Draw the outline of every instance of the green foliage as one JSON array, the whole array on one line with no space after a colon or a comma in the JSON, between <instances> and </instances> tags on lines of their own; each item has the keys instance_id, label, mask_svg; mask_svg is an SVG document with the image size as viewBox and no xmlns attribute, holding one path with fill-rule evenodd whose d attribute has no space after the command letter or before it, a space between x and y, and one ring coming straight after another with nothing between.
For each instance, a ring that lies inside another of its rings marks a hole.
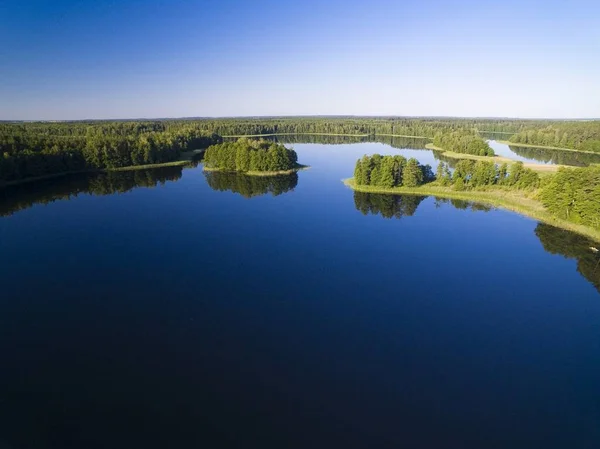
<instances>
[{"instance_id":1,"label":"green foliage","mask_svg":"<svg viewBox=\"0 0 600 449\"><path fill-rule=\"evenodd\" d=\"M407 163L403 173L403 186L410 187L417 187L423 183L424 176L422 171L418 162L415 158L410 158Z\"/></svg>"},{"instance_id":2,"label":"green foliage","mask_svg":"<svg viewBox=\"0 0 600 449\"><path fill-rule=\"evenodd\" d=\"M368 185L388 188L402 186L413 187L435 180L431 167L428 165L422 166L416 159L412 158L408 161L403 157L398 155L392 156L382 156L377 153L370 157L366 155L357 161L354 172L356 185Z\"/></svg>"},{"instance_id":3,"label":"green foliage","mask_svg":"<svg viewBox=\"0 0 600 449\"><path fill-rule=\"evenodd\" d=\"M511 142L533 145L552 146L562 148L571 148L585 151L600 152L600 121L570 121L566 122L553 122L550 124L543 122L534 126L529 126L514 135L510 138Z\"/></svg>"},{"instance_id":4,"label":"green foliage","mask_svg":"<svg viewBox=\"0 0 600 449\"><path fill-rule=\"evenodd\" d=\"M545 183L541 190L540 198L545 207L552 213L558 217L572 222L600 229L600 167L594 166L590 167L570 169L562 168Z\"/></svg>"},{"instance_id":5,"label":"green foliage","mask_svg":"<svg viewBox=\"0 0 600 449\"><path fill-rule=\"evenodd\" d=\"M507 164L503 164L499 167L494 163L490 161L476 161L465 159L461 159L456 163L453 176L450 174L449 169L438 167L438 173L437 178L440 185L453 185L455 190L464 190L475 189L487 186L500 185L511 187L518 189L527 189L531 190L537 188L541 182L538 174L532 170L524 167L522 162L517 162L511 165L509 169ZM443 177L440 177L441 172Z\"/></svg>"},{"instance_id":6,"label":"green foliage","mask_svg":"<svg viewBox=\"0 0 600 449\"><path fill-rule=\"evenodd\" d=\"M486 141L481 138L477 133L463 129L459 130L447 133L440 133L436 134L433 141L434 145L447 151L452 151L458 153L463 153L482 156L494 156L494 152L489 146Z\"/></svg>"},{"instance_id":7,"label":"green foliage","mask_svg":"<svg viewBox=\"0 0 600 449\"><path fill-rule=\"evenodd\" d=\"M233 172L264 171L285 171L293 169L297 167L297 154L292 150L286 148L282 145L277 143L264 140L251 140L243 138L233 142L226 142L209 147L205 153L204 162L207 167L220 170Z\"/></svg>"},{"instance_id":8,"label":"green foliage","mask_svg":"<svg viewBox=\"0 0 600 449\"><path fill-rule=\"evenodd\" d=\"M205 148L222 140L219 136L189 126L173 131L167 131L160 125L152 126L134 122L79 122L67 124L38 124L0 125L0 181L13 181L52 174L95 169L115 168L169 162L178 159L182 151Z\"/></svg>"}]
</instances>

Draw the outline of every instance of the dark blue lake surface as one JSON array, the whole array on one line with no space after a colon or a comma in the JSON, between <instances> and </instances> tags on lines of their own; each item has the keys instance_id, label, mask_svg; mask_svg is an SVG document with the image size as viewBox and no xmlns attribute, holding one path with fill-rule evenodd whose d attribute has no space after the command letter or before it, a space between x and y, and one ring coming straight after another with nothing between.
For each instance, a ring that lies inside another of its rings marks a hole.
<instances>
[{"instance_id":1,"label":"dark blue lake surface","mask_svg":"<svg viewBox=\"0 0 600 449\"><path fill-rule=\"evenodd\" d=\"M355 160L363 154L406 152L380 144L359 143L352 145L294 144L300 160L312 168L276 182L203 174L201 166L69 179L0 191L0 282L0 448L264 447L517 448L596 448L600 442L600 257L589 249L594 242L506 211L428 198L355 194L340 181L352 175Z\"/></svg>"}]
</instances>

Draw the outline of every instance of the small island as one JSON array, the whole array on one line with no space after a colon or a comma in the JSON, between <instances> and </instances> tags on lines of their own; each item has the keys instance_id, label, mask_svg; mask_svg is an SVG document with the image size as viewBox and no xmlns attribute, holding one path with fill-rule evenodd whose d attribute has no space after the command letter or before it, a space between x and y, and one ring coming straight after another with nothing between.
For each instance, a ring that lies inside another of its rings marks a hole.
<instances>
[{"instance_id":1,"label":"small island","mask_svg":"<svg viewBox=\"0 0 600 449\"><path fill-rule=\"evenodd\" d=\"M356 191L368 193L426 195L463 200L476 201L508 209L558 227L580 233L596 240L600 240L600 166L567 169L561 166L555 174L543 173L541 178L538 172L526 167L522 162L496 164L494 161L462 159L455 164L453 172L447 164L440 162L434 175L429 165L420 165L416 159L407 159L401 156L383 156L376 154L371 156L366 155L357 161L353 178L345 180L345 184Z\"/></svg>"},{"instance_id":2,"label":"small island","mask_svg":"<svg viewBox=\"0 0 600 449\"><path fill-rule=\"evenodd\" d=\"M297 153L281 144L265 140L251 140L244 137L238 140L210 146L206 151L204 157L204 171L219 171L243 173L247 175L262 176L273 176L290 174L307 167L297 162Z\"/></svg>"}]
</instances>

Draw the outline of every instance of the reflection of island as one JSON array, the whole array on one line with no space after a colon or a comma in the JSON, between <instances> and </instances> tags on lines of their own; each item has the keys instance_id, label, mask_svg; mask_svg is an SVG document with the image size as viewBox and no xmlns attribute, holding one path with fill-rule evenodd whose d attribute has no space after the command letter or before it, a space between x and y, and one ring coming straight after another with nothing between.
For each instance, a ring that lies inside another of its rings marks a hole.
<instances>
[{"instance_id":1,"label":"reflection of island","mask_svg":"<svg viewBox=\"0 0 600 449\"><path fill-rule=\"evenodd\" d=\"M121 171L113 171L104 173L68 175L58 178L12 186L0 189L0 216L8 216L38 204L46 204L60 200L68 200L81 194L100 195L107 195L115 193L123 193L139 187L151 187L180 179L182 175L182 166L177 166L143 170Z\"/></svg>"},{"instance_id":2,"label":"reflection of island","mask_svg":"<svg viewBox=\"0 0 600 449\"><path fill-rule=\"evenodd\" d=\"M298 180L298 176L296 172L285 175L269 176L253 176L232 172L208 171L204 173L208 184L212 189L220 191L230 191L241 195L247 198L263 195L269 193L275 196L291 191L297 186Z\"/></svg>"},{"instance_id":3,"label":"reflection of island","mask_svg":"<svg viewBox=\"0 0 600 449\"><path fill-rule=\"evenodd\" d=\"M425 196L405 195L394 195L374 194L355 191L354 196L355 208L365 215L371 214L376 215L380 214L386 218L401 218L404 216L412 216L416 211L420 203L426 198Z\"/></svg>"},{"instance_id":4,"label":"reflection of island","mask_svg":"<svg viewBox=\"0 0 600 449\"><path fill-rule=\"evenodd\" d=\"M546 251L552 254L559 254L566 258L571 258L577 260L577 271L591 283L592 283L600 294L600 253L595 251L593 248L600 249L598 244L587 238L577 234L542 223L538 223L535 232Z\"/></svg>"},{"instance_id":5,"label":"reflection of island","mask_svg":"<svg viewBox=\"0 0 600 449\"><path fill-rule=\"evenodd\" d=\"M534 232L548 253L561 255L566 258L575 259L577 263L577 271L600 292L600 244L578 234L539 222ZM373 214L388 218L399 218L412 216L426 196L406 195L392 195L369 193L354 191L354 200L356 209L366 215ZM488 212L494 207L470 201L434 197L434 204L436 208L449 205L457 209Z\"/></svg>"}]
</instances>

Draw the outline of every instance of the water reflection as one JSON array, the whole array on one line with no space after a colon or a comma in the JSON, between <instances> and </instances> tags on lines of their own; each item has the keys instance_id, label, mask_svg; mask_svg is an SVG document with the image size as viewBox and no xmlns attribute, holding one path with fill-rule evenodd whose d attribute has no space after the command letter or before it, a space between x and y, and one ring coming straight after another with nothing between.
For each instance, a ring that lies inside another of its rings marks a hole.
<instances>
[{"instance_id":1,"label":"water reflection","mask_svg":"<svg viewBox=\"0 0 600 449\"><path fill-rule=\"evenodd\" d=\"M592 284L600 294L600 253L593 250L600 245L583 236L558 228L540 222L535 229L535 233L546 251L552 254L557 254L570 259L575 259L577 262L577 271Z\"/></svg>"},{"instance_id":2,"label":"water reflection","mask_svg":"<svg viewBox=\"0 0 600 449\"><path fill-rule=\"evenodd\" d=\"M600 292L600 253L594 249L599 249L600 245L592 240L578 234L539 222L535 229L535 234L542 244L546 252L577 260L577 271ZM400 218L414 215L418 207L427 196L374 194L359 192L354 192L354 201L356 209L364 215L380 215L385 218ZM484 204L463 200L434 197L435 207L438 208L448 204L456 209L488 212L496 208Z\"/></svg>"},{"instance_id":3,"label":"water reflection","mask_svg":"<svg viewBox=\"0 0 600 449\"><path fill-rule=\"evenodd\" d=\"M356 209L363 213L363 215L380 215L386 218L395 218L399 219L405 216L413 216L419 205L427 196L405 195L387 195L366 193L354 191L354 200Z\"/></svg>"},{"instance_id":4,"label":"water reflection","mask_svg":"<svg viewBox=\"0 0 600 449\"><path fill-rule=\"evenodd\" d=\"M204 172L208 184L213 190L222 191L230 191L241 195L247 198L264 195L270 193L274 197L293 190L297 186L298 180L298 176L296 172L288 175L268 176L250 176L242 174L211 171Z\"/></svg>"},{"instance_id":5,"label":"water reflection","mask_svg":"<svg viewBox=\"0 0 600 449\"><path fill-rule=\"evenodd\" d=\"M522 157L546 163L562 165L577 166L588 166L591 164L600 164L600 154L593 154L569 151L553 150L544 149L540 148L524 147L515 146L511 145L509 150Z\"/></svg>"},{"instance_id":6,"label":"water reflection","mask_svg":"<svg viewBox=\"0 0 600 449\"><path fill-rule=\"evenodd\" d=\"M47 204L60 200L68 200L81 194L98 195L107 195L126 192L139 187L153 187L164 184L169 181L179 180L182 176L182 167L164 167L154 169L88 174L67 175L62 177L12 186L0 189L0 216L9 216L17 212L31 207L37 204Z\"/></svg>"}]
</instances>

